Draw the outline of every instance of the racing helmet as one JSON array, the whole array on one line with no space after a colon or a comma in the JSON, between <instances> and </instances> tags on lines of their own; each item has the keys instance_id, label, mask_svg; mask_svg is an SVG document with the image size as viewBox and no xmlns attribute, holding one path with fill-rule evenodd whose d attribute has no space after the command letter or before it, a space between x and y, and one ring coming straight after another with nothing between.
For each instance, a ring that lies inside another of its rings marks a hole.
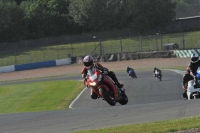
<instances>
[{"instance_id":1,"label":"racing helmet","mask_svg":"<svg viewBox=\"0 0 200 133\"><path fill-rule=\"evenodd\" d=\"M84 57L83 62L83 63L86 68L90 68L93 64L94 60L93 62L93 57L90 55L88 55Z\"/></svg>"},{"instance_id":2,"label":"racing helmet","mask_svg":"<svg viewBox=\"0 0 200 133\"><path fill-rule=\"evenodd\" d=\"M198 61L199 57L199 55L197 53L193 53L191 56L191 61L192 63L196 63Z\"/></svg>"}]
</instances>

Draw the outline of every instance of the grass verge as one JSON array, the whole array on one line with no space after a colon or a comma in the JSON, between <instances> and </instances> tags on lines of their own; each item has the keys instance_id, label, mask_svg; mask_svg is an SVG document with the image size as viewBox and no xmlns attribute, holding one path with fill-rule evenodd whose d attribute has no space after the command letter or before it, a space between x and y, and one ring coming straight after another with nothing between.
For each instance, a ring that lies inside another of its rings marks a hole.
<instances>
[{"instance_id":1,"label":"grass verge","mask_svg":"<svg viewBox=\"0 0 200 133\"><path fill-rule=\"evenodd\" d=\"M149 123L134 124L130 125L120 126L108 128L99 129L95 130L89 130L85 131L73 132L74 133L164 133L178 131L187 130L185 129L199 128L200 126L200 116L196 116L198 117L192 117L179 119L164 121ZM181 133L185 133L187 132L183 132ZM200 130L199 131L200 133Z\"/></svg>"},{"instance_id":2,"label":"grass verge","mask_svg":"<svg viewBox=\"0 0 200 133\"><path fill-rule=\"evenodd\" d=\"M77 96L84 87L83 83L79 81L72 81L61 80L57 81L52 81L42 82L28 83L22 84L8 85L0 86L0 114L10 113L29 112L35 112L39 111L56 110L67 109L72 100Z\"/></svg>"}]
</instances>

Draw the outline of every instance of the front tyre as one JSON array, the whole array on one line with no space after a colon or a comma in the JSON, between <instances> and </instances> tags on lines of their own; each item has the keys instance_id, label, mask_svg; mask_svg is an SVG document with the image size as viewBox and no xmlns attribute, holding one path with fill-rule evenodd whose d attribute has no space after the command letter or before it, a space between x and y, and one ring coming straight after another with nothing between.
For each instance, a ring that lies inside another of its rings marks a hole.
<instances>
[{"instance_id":1,"label":"front tyre","mask_svg":"<svg viewBox=\"0 0 200 133\"><path fill-rule=\"evenodd\" d=\"M137 76L135 72L134 73L134 77L137 78Z\"/></svg>"},{"instance_id":2,"label":"front tyre","mask_svg":"<svg viewBox=\"0 0 200 133\"><path fill-rule=\"evenodd\" d=\"M119 100L119 103L122 105L124 105L128 103L128 98L126 94L125 93L121 93L120 97L122 98Z\"/></svg>"},{"instance_id":3,"label":"front tyre","mask_svg":"<svg viewBox=\"0 0 200 133\"><path fill-rule=\"evenodd\" d=\"M100 88L100 92L103 97L105 101L108 101L106 102L112 106L115 106L116 102L114 99L114 96L108 92L105 88L101 87L103 88Z\"/></svg>"}]
</instances>

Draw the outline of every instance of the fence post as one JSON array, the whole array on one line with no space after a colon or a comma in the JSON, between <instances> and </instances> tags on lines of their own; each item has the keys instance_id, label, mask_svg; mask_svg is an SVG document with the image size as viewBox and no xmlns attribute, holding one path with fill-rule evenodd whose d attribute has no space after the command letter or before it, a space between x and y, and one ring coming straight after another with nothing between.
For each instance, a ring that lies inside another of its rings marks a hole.
<instances>
[{"instance_id":1,"label":"fence post","mask_svg":"<svg viewBox=\"0 0 200 133\"><path fill-rule=\"evenodd\" d=\"M17 54L16 51L16 47L15 49L15 66L17 63L17 59L16 58ZM7 62L7 64L8 64L8 63Z\"/></svg>"},{"instance_id":2,"label":"fence post","mask_svg":"<svg viewBox=\"0 0 200 133\"><path fill-rule=\"evenodd\" d=\"M158 50L158 41L157 41L159 33L156 33L156 47L157 49L155 50Z\"/></svg>"},{"instance_id":3,"label":"fence post","mask_svg":"<svg viewBox=\"0 0 200 133\"><path fill-rule=\"evenodd\" d=\"M184 36L184 32L182 32L182 43L183 47L182 45L183 49L185 49L185 43Z\"/></svg>"},{"instance_id":4,"label":"fence post","mask_svg":"<svg viewBox=\"0 0 200 133\"><path fill-rule=\"evenodd\" d=\"M140 34L140 50L142 53L142 36Z\"/></svg>"},{"instance_id":5,"label":"fence post","mask_svg":"<svg viewBox=\"0 0 200 133\"><path fill-rule=\"evenodd\" d=\"M43 56L44 62L45 60L45 56L44 49L42 47Z\"/></svg>"},{"instance_id":6,"label":"fence post","mask_svg":"<svg viewBox=\"0 0 200 133\"><path fill-rule=\"evenodd\" d=\"M59 59L59 50L58 45L56 50L57 52L57 59Z\"/></svg>"},{"instance_id":7,"label":"fence post","mask_svg":"<svg viewBox=\"0 0 200 133\"><path fill-rule=\"evenodd\" d=\"M100 38L99 40L100 52L100 57L102 54L102 46Z\"/></svg>"},{"instance_id":8,"label":"fence post","mask_svg":"<svg viewBox=\"0 0 200 133\"><path fill-rule=\"evenodd\" d=\"M122 54L122 41L120 36L120 51Z\"/></svg>"},{"instance_id":9,"label":"fence post","mask_svg":"<svg viewBox=\"0 0 200 133\"><path fill-rule=\"evenodd\" d=\"M71 56L73 56L73 47L71 42Z\"/></svg>"},{"instance_id":10,"label":"fence post","mask_svg":"<svg viewBox=\"0 0 200 133\"><path fill-rule=\"evenodd\" d=\"M30 58L30 63L32 63L31 52L32 51L29 52Z\"/></svg>"},{"instance_id":11,"label":"fence post","mask_svg":"<svg viewBox=\"0 0 200 133\"><path fill-rule=\"evenodd\" d=\"M161 41L160 39L161 43L161 50L163 50L162 41L162 34L160 32L160 37Z\"/></svg>"}]
</instances>

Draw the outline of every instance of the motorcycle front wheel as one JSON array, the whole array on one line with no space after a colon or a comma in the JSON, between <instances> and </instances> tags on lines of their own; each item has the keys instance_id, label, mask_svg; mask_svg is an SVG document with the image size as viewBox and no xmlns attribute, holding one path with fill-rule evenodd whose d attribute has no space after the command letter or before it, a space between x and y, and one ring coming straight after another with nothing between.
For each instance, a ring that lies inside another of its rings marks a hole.
<instances>
[{"instance_id":1,"label":"motorcycle front wheel","mask_svg":"<svg viewBox=\"0 0 200 133\"><path fill-rule=\"evenodd\" d=\"M101 89L100 87L100 92L103 97L105 101L108 101L106 102L112 106L115 106L116 102L114 99L114 95L113 97L106 89L102 87Z\"/></svg>"},{"instance_id":2,"label":"motorcycle front wheel","mask_svg":"<svg viewBox=\"0 0 200 133\"><path fill-rule=\"evenodd\" d=\"M123 93L120 95L121 99L119 101L120 104L123 105L127 104L128 102L128 98L126 94L124 93Z\"/></svg>"},{"instance_id":3,"label":"motorcycle front wheel","mask_svg":"<svg viewBox=\"0 0 200 133\"><path fill-rule=\"evenodd\" d=\"M135 71L134 73L134 77L137 78Z\"/></svg>"}]
</instances>

